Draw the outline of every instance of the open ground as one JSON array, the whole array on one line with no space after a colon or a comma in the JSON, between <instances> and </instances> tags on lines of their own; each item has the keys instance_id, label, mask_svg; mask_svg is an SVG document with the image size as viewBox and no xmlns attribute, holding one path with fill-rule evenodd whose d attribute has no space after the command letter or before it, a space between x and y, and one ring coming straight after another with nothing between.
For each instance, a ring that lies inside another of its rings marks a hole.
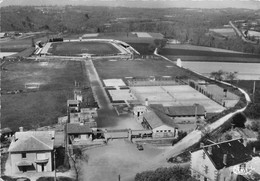
<instances>
[{"instance_id":1,"label":"open ground","mask_svg":"<svg viewBox=\"0 0 260 181\"><path fill-rule=\"evenodd\" d=\"M255 63L259 63L260 61L260 55L254 54L250 54L233 51L222 49L208 47L204 47L189 45L167 45L166 47L161 50L160 50L159 54L163 55L172 60L177 60L177 58L180 58L185 61L197 61L216 62L228 62Z\"/></svg>"},{"instance_id":2,"label":"open ground","mask_svg":"<svg viewBox=\"0 0 260 181\"><path fill-rule=\"evenodd\" d=\"M135 77L139 77L160 76L164 76L183 77L181 76L192 78L196 80L198 79L198 76L197 76L191 72L180 68L175 65L174 64L162 59L146 59L138 60L126 61L122 60L114 61L110 61L110 59L102 59L100 60L94 60L93 62L95 66L99 75L100 79L112 79L116 78Z\"/></svg>"},{"instance_id":3,"label":"open ground","mask_svg":"<svg viewBox=\"0 0 260 181\"><path fill-rule=\"evenodd\" d=\"M23 62L9 62L4 65L5 70L2 73L2 91L2 100L1 121L2 127L10 127L13 131L17 130L19 126L23 126L26 129L30 129L53 124L57 122L57 118L66 114L66 100L72 98L73 98L73 90L75 81L79 82L82 87L87 87L87 81L85 76L83 76L84 67L81 62L70 61L52 60L41 62L27 60ZM24 85L38 85L40 89L27 89ZM88 95L89 101L93 100L91 91L88 89L83 92ZM20 93L9 93L19 89Z\"/></svg>"},{"instance_id":4,"label":"open ground","mask_svg":"<svg viewBox=\"0 0 260 181\"><path fill-rule=\"evenodd\" d=\"M136 145L124 140L112 140L105 146L93 149L87 150L85 152L89 157L88 163L83 165L82 170L84 170L82 177L84 181L90 181L94 180L99 181L106 181L117 180L119 175L120 175L121 180L126 181L132 181L136 173L140 171L137 170L143 171L143 169L149 165L150 160L155 157L163 153L164 148L155 147L150 145L144 145L144 151L139 151L136 147ZM164 165L170 165L166 161Z\"/></svg>"}]
</instances>

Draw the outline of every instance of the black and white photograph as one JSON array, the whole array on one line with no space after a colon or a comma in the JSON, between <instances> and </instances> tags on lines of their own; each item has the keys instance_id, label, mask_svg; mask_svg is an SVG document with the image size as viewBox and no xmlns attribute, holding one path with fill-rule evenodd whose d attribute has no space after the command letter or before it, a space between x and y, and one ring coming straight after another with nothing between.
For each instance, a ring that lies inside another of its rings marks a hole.
<instances>
[{"instance_id":1,"label":"black and white photograph","mask_svg":"<svg viewBox=\"0 0 260 181\"><path fill-rule=\"evenodd\" d=\"M260 0L0 0L0 135L1 181L260 181Z\"/></svg>"}]
</instances>

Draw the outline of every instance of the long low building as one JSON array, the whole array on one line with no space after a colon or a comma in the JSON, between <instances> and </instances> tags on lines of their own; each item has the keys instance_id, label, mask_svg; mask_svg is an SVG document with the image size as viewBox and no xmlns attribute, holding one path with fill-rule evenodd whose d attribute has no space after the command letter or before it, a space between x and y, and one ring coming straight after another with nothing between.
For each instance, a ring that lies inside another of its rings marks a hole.
<instances>
[{"instance_id":1,"label":"long low building","mask_svg":"<svg viewBox=\"0 0 260 181\"><path fill-rule=\"evenodd\" d=\"M143 127L147 129L152 130L153 134L153 137L169 137L169 136L178 138L178 127L173 121L173 120L166 115L160 112L155 110L149 109L148 111L143 114L143 118L142 123Z\"/></svg>"}]
</instances>

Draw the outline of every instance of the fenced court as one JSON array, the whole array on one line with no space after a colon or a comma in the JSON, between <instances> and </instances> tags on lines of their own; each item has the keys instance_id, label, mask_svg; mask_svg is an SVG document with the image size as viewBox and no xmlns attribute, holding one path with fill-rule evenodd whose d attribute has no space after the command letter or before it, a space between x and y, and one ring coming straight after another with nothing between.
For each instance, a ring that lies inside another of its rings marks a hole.
<instances>
[{"instance_id":1,"label":"fenced court","mask_svg":"<svg viewBox=\"0 0 260 181\"><path fill-rule=\"evenodd\" d=\"M126 86L122 79L103 79L103 80L105 87L115 87Z\"/></svg>"},{"instance_id":2,"label":"fenced court","mask_svg":"<svg viewBox=\"0 0 260 181\"><path fill-rule=\"evenodd\" d=\"M126 89L122 90L123 89L119 90L108 90L109 93L112 98L113 101L128 100L136 100L136 97L131 93L130 89Z\"/></svg>"},{"instance_id":3,"label":"fenced court","mask_svg":"<svg viewBox=\"0 0 260 181\"><path fill-rule=\"evenodd\" d=\"M180 80L176 80L178 79L171 77L173 76L161 76L160 78L151 76L152 77L146 78L140 78L136 79L134 78L130 78L126 80L127 84L132 87L137 86L161 86L178 85L183 84L185 83Z\"/></svg>"},{"instance_id":4,"label":"fenced court","mask_svg":"<svg viewBox=\"0 0 260 181\"><path fill-rule=\"evenodd\" d=\"M224 110L225 108L219 104L202 94L191 87L187 85L176 85L172 86L140 86L130 87L131 91L140 102L144 103L147 98L150 104L161 104L165 106L183 106L188 105L199 104L204 106L207 112L220 112Z\"/></svg>"},{"instance_id":5,"label":"fenced court","mask_svg":"<svg viewBox=\"0 0 260 181\"><path fill-rule=\"evenodd\" d=\"M205 95L209 97L220 104L228 108L230 107L234 107L236 105L240 98L236 95L231 92L220 87L214 84L211 84L201 85L193 81L189 81L189 85L198 91Z\"/></svg>"}]
</instances>

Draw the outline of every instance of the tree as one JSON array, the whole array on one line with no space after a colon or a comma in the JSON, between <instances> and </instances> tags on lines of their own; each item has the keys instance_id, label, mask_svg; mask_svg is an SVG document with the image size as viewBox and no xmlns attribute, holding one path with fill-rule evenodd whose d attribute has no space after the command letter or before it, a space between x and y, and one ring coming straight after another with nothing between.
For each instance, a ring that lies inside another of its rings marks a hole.
<instances>
[{"instance_id":1,"label":"tree","mask_svg":"<svg viewBox=\"0 0 260 181\"><path fill-rule=\"evenodd\" d=\"M225 72L221 70L218 71L214 72L212 72L210 73L210 77L215 79L216 80L221 80L219 81L223 80L223 75L224 77Z\"/></svg>"},{"instance_id":2,"label":"tree","mask_svg":"<svg viewBox=\"0 0 260 181\"><path fill-rule=\"evenodd\" d=\"M147 181L145 180L154 181L162 180L173 181L193 181L196 179L193 179L190 175L189 169L178 166L172 166L174 167L166 168L162 167L157 169L154 171L146 171L141 173L137 173L135 177L135 181Z\"/></svg>"},{"instance_id":3,"label":"tree","mask_svg":"<svg viewBox=\"0 0 260 181\"><path fill-rule=\"evenodd\" d=\"M34 47L35 47L35 42L33 37L32 36L31 42L31 46Z\"/></svg>"},{"instance_id":4,"label":"tree","mask_svg":"<svg viewBox=\"0 0 260 181\"><path fill-rule=\"evenodd\" d=\"M83 151L79 148L75 148L77 149L73 149L73 153L71 154L70 152L69 155L70 157L73 162L73 167L75 171L76 175L76 181L80 180L79 179L79 175L82 170L81 171L82 167L82 163L84 162L88 162L88 156L82 152Z\"/></svg>"},{"instance_id":5,"label":"tree","mask_svg":"<svg viewBox=\"0 0 260 181\"><path fill-rule=\"evenodd\" d=\"M233 123L235 127L245 128L246 116L242 113L237 113L239 114L235 114L232 119L232 125Z\"/></svg>"},{"instance_id":6,"label":"tree","mask_svg":"<svg viewBox=\"0 0 260 181\"><path fill-rule=\"evenodd\" d=\"M226 134L225 136L225 140L232 140L232 136L230 134Z\"/></svg>"},{"instance_id":7,"label":"tree","mask_svg":"<svg viewBox=\"0 0 260 181\"><path fill-rule=\"evenodd\" d=\"M231 84L237 77L237 73L239 72L227 72L226 74L226 78L225 79L230 81Z\"/></svg>"},{"instance_id":8,"label":"tree","mask_svg":"<svg viewBox=\"0 0 260 181\"><path fill-rule=\"evenodd\" d=\"M85 15L86 19L89 19L89 16L87 12Z\"/></svg>"}]
</instances>

